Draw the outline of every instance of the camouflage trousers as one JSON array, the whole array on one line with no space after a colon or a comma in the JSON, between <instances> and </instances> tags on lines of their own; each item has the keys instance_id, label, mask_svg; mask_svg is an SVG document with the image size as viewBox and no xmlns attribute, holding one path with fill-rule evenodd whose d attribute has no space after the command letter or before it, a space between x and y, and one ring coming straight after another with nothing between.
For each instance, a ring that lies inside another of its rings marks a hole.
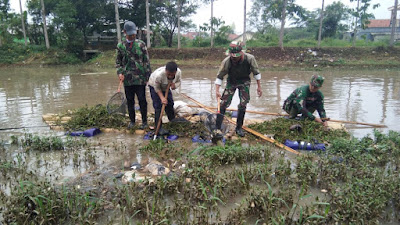
<instances>
[{"instance_id":1,"label":"camouflage trousers","mask_svg":"<svg viewBox=\"0 0 400 225\"><path fill-rule=\"evenodd\" d=\"M249 103L250 99L250 81L247 81L241 84L231 84L228 82L226 87L221 98L221 102L220 105L221 109L225 109L229 107L230 105L235 92L237 89L239 92L239 96L240 102L238 106L238 110L246 110L247 104Z\"/></svg>"},{"instance_id":2,"label":"camouflage trousers","mask_svg":"<svg viewBox=\"0 0 400 225\"><path fill-rule=\"evenodd\" d=\"M283 106L282 108L289 114L289 118L293 118L297 117L298 114L302 114L302 118L303 118L307 117L301 113L303 112L296 106L298 105L291 103L293 104L288 103L285 101ZM316 109L316 107L314 106L308 106L307 109L309 112L314 113Z\"/></svg>"}]
</instances>

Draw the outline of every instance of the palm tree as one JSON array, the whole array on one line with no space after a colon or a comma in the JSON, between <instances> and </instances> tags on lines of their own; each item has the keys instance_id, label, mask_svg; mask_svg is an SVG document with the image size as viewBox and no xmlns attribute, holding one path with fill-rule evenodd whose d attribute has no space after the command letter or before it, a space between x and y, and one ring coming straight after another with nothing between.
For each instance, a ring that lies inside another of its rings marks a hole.
<instances>
[{"instance_id":1,"label":"palm tree","mask_svg":"<svg viewBox=\"0 0 400 225\"><path fill-rule=\"evenodd\" d=\"M395 0L394 7L392 13L392 18L391 20L392 24L391 35L390 42L390 46L393 47L394 43L394 38L397 22L397 16L398 4L398 0Z\"/></svg>"},{"instance_id":2,"label":"palm tree","mask_svg":"<svg viewBox=\"0 0 400 225\"><path fill-rule=\"evenodd\" d=\"M322 0L322 4L320 16L319 34L318 35L318 48L320 48L321 38L322 32L322 28L324 13L324 0Z\"/></svg>"},{"instance_id":3,"label":"palm tree","mask_svg":"<svg viewBox=\"0 0 400 225\"><path fill-rule=\"evenodd\" d=\"M46 48L49 49L50 47L48 36L47 30L46 19L45 9L44 2L45 1L41 0L42 12L43 23L43 27L45 38Z\"/></svg>"},{"instance_id":4,"label":"palm tree","mask_svg":"<svg viewBox=\"0 0 400 225\"><path fill-rule=\"evenodd\" d=\"M118 0L114 0L115 8L115 19L117 31L117 35L118 43L121 43L121 31L120 26L119 15L118 4Z\"/></svg>"}]
</instances>

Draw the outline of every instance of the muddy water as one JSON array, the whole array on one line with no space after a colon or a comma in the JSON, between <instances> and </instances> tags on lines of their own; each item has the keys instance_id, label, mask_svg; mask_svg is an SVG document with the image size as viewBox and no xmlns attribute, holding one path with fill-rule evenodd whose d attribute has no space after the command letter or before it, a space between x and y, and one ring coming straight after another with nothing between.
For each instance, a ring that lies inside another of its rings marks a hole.
<instances>
[{"instance_id":1,"label":"muddy water","mask_svg":"<svg viewBox=\"0 0 400 225\"><path fill-rule=\"evenodd\" d=\"M69 109L73 109L87 105L106 104L108 99L115 93L118 85L117 77L113 68L106 69L71 67L33 68L1 68L0 73L0 140L9 141L12 135L20 135L26 132L44 135L54 135L65 137L64 132L50 130L42 120L42 115L48 113L62 113ZM388 125L388 129L379 129L384 132L391 130L400 131L400 125L398 119L400 112L400 72L383 70L339 71L331 71L318 72L326 77L322 90L325 96L325 105L328 117L340 120L354 121ZM314 72L304 71L292 71L272 72L263 70L262 75L262 81L263 97L256 97L256 84L253 79L251 90L251 99L247 110L281 113L281 106L286 97L297 87L306 84ZM100 167L112 163L121 167L125 163L138 162L142 160L137 151L143 141L141 136L128 134L102 134L89 140L94 142L103 143L89 153L96 156L96 166ZM214 81L217 68L208 69L184 69L182 85L178 92L184 93L207 106L216 106ZM79 175L91 168L91 164L74 169L72 161L63 168L59 168L60 153L52 152L42 156L33 154L26 157L31 159L31 168L42 165L38 161L42 162L47 161L50 166L38 171L40 175L57 174L57 179L62 181ZM357 137L361 137L371 133L373 129L353 125L346 127ZM22 150L14 149L0 153L1 157L14 158ZM175 92L175 101L181 100L189 104L195 104ZM247 113L246 118L268 119L262 115ZM236 108L239 101L236 94L230 108ZM122 150L112 152L121 142L127 147ZM149 113L153 111L149 94L147 92ZM26 129L7 129L22 127ZM106 145L115 147L104 147Z\"/></svg>"}]
</instances>

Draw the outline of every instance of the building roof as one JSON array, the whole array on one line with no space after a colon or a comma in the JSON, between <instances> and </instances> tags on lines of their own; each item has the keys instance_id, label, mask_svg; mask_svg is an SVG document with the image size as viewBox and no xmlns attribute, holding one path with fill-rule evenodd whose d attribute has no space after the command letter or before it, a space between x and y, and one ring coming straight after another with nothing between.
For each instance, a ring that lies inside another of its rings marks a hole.
<instances>
[{"instance_id":1,"label":"building roof","mask_svg":"<svg viewBox=\"0 0 400 225\"><path fill-rule=\"evenodd\" d=\"M228 40L232 41L233 40L237 38L238 37L240 36L236 34L229 34L228 36Z\"/></svg>"},{"instance_id":2,"label":"building roof","mask_svg":"<svg viewBox=\"0 0 400 225\"><path fill-rule=\"evenodd\" d=\"M370 22L367 26L369 27L367 28L385 27L390 27L390 23L392 21L389 19L377 19L375 20L370 20Z\"/></svg>"},{"instance_id":3,"label":"building roof","mask_svg":"<svg viewBox=\"0 0 400 225\"><path fill-rule=\"evenodd\" d=\"M193 40L198 34L198 32L189 32L185 34L181 34L182 36L187 38L191 40Z\"/></svg>"}]
</instances>

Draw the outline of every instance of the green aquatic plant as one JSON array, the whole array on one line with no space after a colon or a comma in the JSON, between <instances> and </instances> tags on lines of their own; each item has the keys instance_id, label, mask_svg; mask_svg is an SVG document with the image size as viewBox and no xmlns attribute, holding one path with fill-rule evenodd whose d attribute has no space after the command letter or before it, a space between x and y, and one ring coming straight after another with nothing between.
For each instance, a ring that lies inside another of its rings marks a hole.
<instances>
[{"instance_id":1,"label":"green aquatic plant","mask_svg":"<svg viewBox=\"0 0 400 225\"><path fill-rule=\"evenodd\" d=\"M240 143L234 143L232 144L227 144L223 146L211 146L203 148L200 152L201 155L219 165L237 163L241 163L251 161L257 161L261 159L264 152L269 151L269 146L261 146L263 145L243 147Z\"/></svg>"},{"instance_id":2,"label":"green aquatic plant","mask_svg":"<svg viewBox=\"0 0 400 225\"><path fill-rule=\"evenodd\" d=\"M64 148L64 144L61 138L56 136L50 136L50 137L34 135L29 133L25 133L24 135L25 136L20 139L20 143L28 150L48 151L53 150L63 150Z\"/></svg>"},{"instance_id":3,"label":"green aquatic plant","mask_svg":"<svg viewBox=\"0 0 400 225\"><path fill-rule=\"evenodd\" d=\"M44 151L59 150L75 150L80 149L88 146L87 140L83 138L79 137L72 137L68 136L64 139L58 136L42 136L30 133L24 133L22 137L12 136L13 144L18 144L22 146L26 150Z\"/></svg>"},{"instance_id":4,"label":"green aquatic plant","mask_svg":"<svg viewBox=\"0 0 400 225\"><path fill-rule=\"evenodd\" d=\"M195 136L196 135L205 135L209 134L203 123L199 122L197 122L193 123L188 121L186 122L170 122L162 126L166 129L169 130L171 134L174 134L179 136L180 137L187 137L191 138Z\"/></svg>"},{"instance_id":5,"label":"green aquatic plant","mask_svg":"<svg viewBox=\"0 0 400 225\"><path fill-rule=\"evenodd\" d=\"M86 105L86 106L82 107L66 113L61 116L69 116L72 118L65 123L61 123L61 121L58 121L58 124L62 126L67 130L75 131L82 130L95 127L100 128L119 128L126 127L128 119L125 115L117 114L109 114L106 108L106 106L102 105L98 105L90 107Z\"/></svg>"},{"instance_id":6,"label":"green aquatic plant","mask_svg":"<svg viewBox=\"0 0 400 225\"><path fill-rule=\"evenodd\" d=\"M272 120L254 124L249 125L248 127L257 131L263 134L269 135L273 135L274 139L280 142L284 142L286 140L299 140L314 143L314 142L323 143L330 143L332 140L340 137L345 138L349 138L350 134L344 130L328 130L324 128L321 124L313 121L307 120L293 120L282 118L278 118ZM290 127L297 124L300 125L302 129L290 129Z\"/></svg>"},{"instance_id":7,"label":"green aquatic plant","mask_svg":"<svg viewBox=\"0 0 400 225\"><path fill-rule=\"evenodd\" d=\"M103 203L100 199L93 197L93 193L80 193L78 190L65 188L57 188L45 181L38 181L34 182L28 181L21 181L12 191L12 195L5 198L4 204L5 206L3 213L4 221L8 224L60 224L66 222L76 224L85 223L99 216L102 208Z\"/></svg>"}]
</instances>

